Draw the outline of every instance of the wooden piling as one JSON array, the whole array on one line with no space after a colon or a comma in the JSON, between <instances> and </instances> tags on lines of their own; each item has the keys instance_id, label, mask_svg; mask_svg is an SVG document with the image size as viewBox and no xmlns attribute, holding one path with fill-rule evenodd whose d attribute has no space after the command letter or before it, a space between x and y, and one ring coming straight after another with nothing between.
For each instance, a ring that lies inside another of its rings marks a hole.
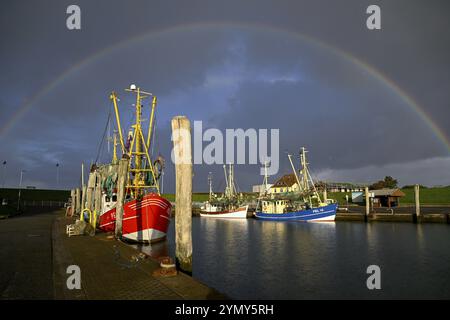
<instances>
[{"instance_id":1,"label":"wooden piling","mask_svg":"<svg viewBox=\"0 0 450 320\"><path fill-rule=\"evenodd\" d=\"M71 203L72 215L76 214L75 213L75 205L76 201L75 196L75 189L71 189Z\"/></svg>"},{"instance_id":2,"label":"wooden piling","mask_svg":"<svg viewBox=\"0 0 450 320\"><path fill-rule=\"evenodd\" d=\"M95 187L95 172L90 172L88 182L86 196L86 208L90 210L91 212L93 209L94 189Z\"/></svg>"},{"instance_id":3,"label":"wooden piling","mask_svg":"<svg viewBox=\"0 0 450 320\"><path fill-rule=\"evenodd\" d=\"M415 213L417 218L420 217L420 201L419 186L417 183L414 187L414 191L415 207Z\"/></svg>"},{"instance_id":4,"label":"wooden piling","mask_svg":"<svg viewBox=\"0 0 450 320\"><path fill-rule=\"evenodd\" d=\"M76 188L76 212L78 215L81 211L81 195L80 188Z\"/></svg>"},{"instance_id":5,"label":"wooden piling","mask_svg":"<svg viewBox=\"0 0 450 320\"><path fill-rule=\"evenodd\" d=\"M86 207L86 200L87 186L85 185L84 184L82 188L81 205L81 211L83 211Z\"/></svg>"},{"instance_id":6,"label":"wooden piling","mask_svg":"<svg viewBox=\"0 0 450 320\"><path fill-rule=\"evenodd\" d=\"M365 214L366 212L366 218L369 215L370 211L370 200L369 191L368 187L365 187L365 198L366 210Z\"/></svg>"},{"instance_id":7,"label":"wooden piling","mask_svg":"<svg viewBox=\"0 0 450 320\"><path fill-rule=\"evenodd\" d=\"M117 239L120 239L122 235L122 229L123 209L126 192L126 187L128 171L129 159L124 158L124 159L119 160L117 191L116 216L115 231L115 235Z\"/></svg>"},{"instance_id":8,"label":"wooden piling","mask_svg":"<svg viewBox=\"0 0 450 320\"><path fill-rule=\"evenodd\" d=\"M94 211L96 212L97 216L99 216L101 211L102 205L102 177L100 173L97 173L96 176L96 184L94 194Z\"/></svg>"},{"instance_id":9,"label":"wooden piling","mask_svg":"<svg viewBox=\"0 0 450 320\"><path fill-rule=\"evenodd\" d=\"M175 162L176 178L176 212L175 216L176 264L179 269L185 273L192 274L192 163L191 134L190 121L184 116L178 116L173 118L171 123L172 127L172 138L174 146L173 153L173 161Z\"/></svg>"}]
</instances>

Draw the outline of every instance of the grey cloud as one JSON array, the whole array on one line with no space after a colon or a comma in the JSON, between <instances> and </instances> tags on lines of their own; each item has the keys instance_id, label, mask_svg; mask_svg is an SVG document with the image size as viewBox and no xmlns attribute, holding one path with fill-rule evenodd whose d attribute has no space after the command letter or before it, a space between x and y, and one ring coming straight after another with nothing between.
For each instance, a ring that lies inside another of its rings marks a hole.
<instances>
[{"instance_id":1,"label":"grey cloud","mask_svg":"<svg viewBox=\"0 0 450 320\"><path fill-rule=\"evenodd\" d=\"M309 146L311 161L316 171L331 170L348 173L348 179L357 178L354 168L387 168L395 163L402 163L414 173L414 167L405 163L424 163L422 169L437 181L448 179L443 162L427 162L427 158L446 157L448 152L427 127L394 92L362 70L331 52L282 33L269 30L274 27L301 33L344 51L378 69L414 98L449 137L450 99L450 42L445 38L450 22L447 17L449 3L445 1L374 1L382 6L383 30L370 33L365 27L365 9L372 1L187 1L78 1L83 15L81 32L70 32L65 29L65 9L72 1L48 1L33 4L23 1L5 1L0 12L0 60L1 72L0 125L4 126L19 107L66 70L98 52L142 33L164 29L176 25L211 24L203 29L180 29L178 33L151 38L111 52L72 73L50 92L36 101L31 110L0 141L12 147L1 151L0 159L8 160L8 183L14 185L21 168L37 166L26 175L38 184L54 186L54 161L61 161L62 184L68 188L78 183L80 162L95 158L109 107L108 94L113 89L121 92L123 108L132 102L120 91L132 81L154 92L160 97L158 112L159 148L168 160L171 149L169 119L176 114L186 114L193 120L205 120L205 125L223 128L281 128L281 174L289 170L284 151L294 152L302 145ZM236 169L240 186L245 188L260 181L259 166L243 166ZM218 178L223 176L221 166L195 166L194 187L206 190L206 174L212 170ZM174 186L169 163L166 184L169 191ZM267 28L239 28L239 24L261 24ZM228 21L230 27L212 27L216 21ZM406 176L407 169L399 170L399 174ZM103 151L102 160L106 162L108 155ZM26 145L35 145L35 149L26 149ZM269 81L270 75L279 81Z\"/></svg>"}]
</instances>

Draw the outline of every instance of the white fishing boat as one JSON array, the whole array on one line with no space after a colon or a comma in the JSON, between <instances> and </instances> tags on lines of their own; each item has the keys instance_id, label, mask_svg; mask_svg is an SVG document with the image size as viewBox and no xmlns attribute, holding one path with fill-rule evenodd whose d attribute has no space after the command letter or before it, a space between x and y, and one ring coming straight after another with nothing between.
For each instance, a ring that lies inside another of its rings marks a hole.
<instances>
[{"instance_id":1,"label":"white fishing boat","mask_svg":"<svg viewBox=\"0 0 450 320\"><path fill-rule=\"evenodd\" d=\"M236 191L234 180L234 169L231 163L227 174L226 166L224 165L225 178L227 186L222 197L217 197L212 191L212 178L211 173L208 177L209 185L209 199L205 202L201 208L200 217L219 218L238 218L243 219L247 218L248 206L242 203L242 197Z\"/></svg>"}]
</instances>

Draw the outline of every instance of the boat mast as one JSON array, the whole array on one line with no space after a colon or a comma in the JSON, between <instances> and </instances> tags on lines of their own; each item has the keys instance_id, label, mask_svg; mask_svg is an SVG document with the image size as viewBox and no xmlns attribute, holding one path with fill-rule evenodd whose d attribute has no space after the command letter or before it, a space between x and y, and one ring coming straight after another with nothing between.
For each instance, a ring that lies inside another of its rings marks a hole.
<instances>
[{"instance_id":1,"label":"boat mast","mask_svg":"<svg viewBox=\"0 0 450 320\"><path fill-rule=\"evenodd\" d=\"M141 138L140 134L141 128L141 120L142 110L141 100L143 97L141 98L140 88L136 88L136 105L135 103L136 110L136 122L134 125L134 129L135 134L133 135L135 140L135 149L134 153L135 157L135 170L141 169L142 165L142 161ZM141 193L139 189L140 185L144 184L144 178L140 171L135 171L135 174L133 182L135 188L136 198ZM129 151L133 154L133 149Z\"/></svg>"},{"instance_id":2,"label":"boat mast","mask_svg":"<svg viewBox=\"0 0 450 320\"><path fill-rule=\"evenodd\" d=\"M154 114L157 102L157 100L156 96L153 96L152 101L151 112L150 121L148 129L147 142L147 147L150 151L150 144L153 130Z\"/></svg>"},{"instance_id":3,"label":"boat mast","mask_svg":"<svg viewBox=\"0 0 450 320\"><path fill-rule=\"evenodd\" d=\"M113 100L120 140L123 152L125 154L131 159L134 158L134 166L132 161L130 161L129 168L129 174L126 187L131 190L133 197L137 198L143 195L145 189L154 189L159 195L160 193L159 185L156 177L155 170L149 154L150 139L145 139L142 129L141 121L142 113L142 100L148 97L152 96L153 98L151 118L151 124L148 130L148 133L151 137L154 113L156 105L156 97L151 93L143 91L134 85L131 85L129 89L124 90L136 94L136 101L135 105L136 111L136 121L131 130L132 139L130 145L129 150L125 150L125 144L123 138L120 122L120 117L117 104L117 95L113 92L111 95L111 99ZM148 174L151 174L151 183L148 183ZM133 180L130 176L134 176Z\"/></svg>"},{"instance_id":4,"label":"boat mast","mask_svg":"<svg viewBox=\"0 0 450 320\"><path fill-rule=\"evenodd\" d=\"M125 149L122 131L120 120L120 115L118 109L117 100L118 100L116 92L113 91L110 96L110 98L113 102L115 114L116 116L116 120L118 128L121 146L122 150L122 154L126 154Z\"/></svg>"},{"instance_id":5,"label":"boat mast","mask_svg":"<svg viewBox=\"0 0 450 320\"><path fill-rule=\"evenodd\" d=\"M293 156L289 154L288 153L288 157L294 174L298 185L299 187L299 191L300 193L304 191L304 189L301 183L300 182L298 175L291 158Z\"/></svg>"},{"instance_id":6,"label":"boat mast","mask_svg":"<svg viewBox=\"0 0 450 320\"><path fill-rule=\"evenodd\" d=\"M267 159L264 163L264 179L263 183L264 189L263 194L266 194L268 190L268 175L267 170L268 164ZM260 193L261 194L262 194L261 190Z\"/></svg>"},{"instance_id":7,"label":"boat mast","mask_svg":"<svg viewBox=\"0 0 450 320\"><path fill-rule=\"evenodd\" d=\"M302 167L303 179L305 186L305 190L310 190L312 189L314 194L316 197L320 205L322 201L313 181L310 173L308 168L308 164L309 164L306 160L306 149L302 146L301 153L301 159ZM310 202L311 204L311 196L309 196Z\"/></svg>"},{"instance_id":8,"label":"boat mast","mask_svg":"<svg viewBox=\"0 0 450 320\"><path fill-rule=\"evenodd\" d=\"M303 188L305 191L305 192L309 192L309 187L307 170L306 153L306 151L304 147L303 148L302 146L300 155L301 169L302 167L301 172L302 176ZM312 204L312 200L310 195L308 195L309 203Z\"/></svg>"},{"instance_id":9,"label":"boat mast","mask_svg":"<svg viewBox=\"0 0 450 320\"><path fill-rule=\"evenodd\" d=\"M228 174L226 169L226 165L225 164L223 165L225 180L226 185L225 192L225 196L228 197L229 193L229 189Z\"/></svg>"},{"instance_id":10,"label":"boat mast","mask_svg":"<svg viewBox=\"0 0 450 320\"><path fill-rule=\"evenodd\" d=\"M212 199L212 174L210 171L208 175L209 191L209 201L213 200Z\"/></svg>"},{"instance_id":11,"label":"boat mast","mask_svg":"<svg viewBox=\"0 0 450 320\"><path fill-rule=\"evenodd\" d=\"M230 162L229 167L229 182L230 198L233 196L234 192L234 177L233 166Z\"/></svg>"},{"instance_id":12,"label":"boat mast","mask_svg":"<svg viewBox=\"0 0 450 320\"><path fill-rule=\"evenodd\" d=\"M113 164L117 164L118 163L117 152L117 134L116 130L114 130L113 135L113 157L112 162Z\"/></svg>"}]
</instances>

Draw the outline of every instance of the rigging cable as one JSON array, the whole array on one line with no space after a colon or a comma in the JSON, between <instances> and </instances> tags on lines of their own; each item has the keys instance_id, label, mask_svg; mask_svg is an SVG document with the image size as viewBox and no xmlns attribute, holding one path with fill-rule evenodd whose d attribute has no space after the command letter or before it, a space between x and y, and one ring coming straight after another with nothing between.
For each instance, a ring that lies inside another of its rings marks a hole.
<instances>
[{"instance_id":1,"label":"rigging cable","mask_svg":"<svg viewBox=\"0 0 450 320\"><path fill-rule=\"evenodd\" d=\"M102 148L103 142L104 144L105 137L107 133L108 125L110 121L111 113L111 107L109 110L108 116L105 127L103 133L102 138L99 143L97 151L97 155L94 163L97 164L98 160L99 160L100 154Z\"/></svg>"}]
</instances>

